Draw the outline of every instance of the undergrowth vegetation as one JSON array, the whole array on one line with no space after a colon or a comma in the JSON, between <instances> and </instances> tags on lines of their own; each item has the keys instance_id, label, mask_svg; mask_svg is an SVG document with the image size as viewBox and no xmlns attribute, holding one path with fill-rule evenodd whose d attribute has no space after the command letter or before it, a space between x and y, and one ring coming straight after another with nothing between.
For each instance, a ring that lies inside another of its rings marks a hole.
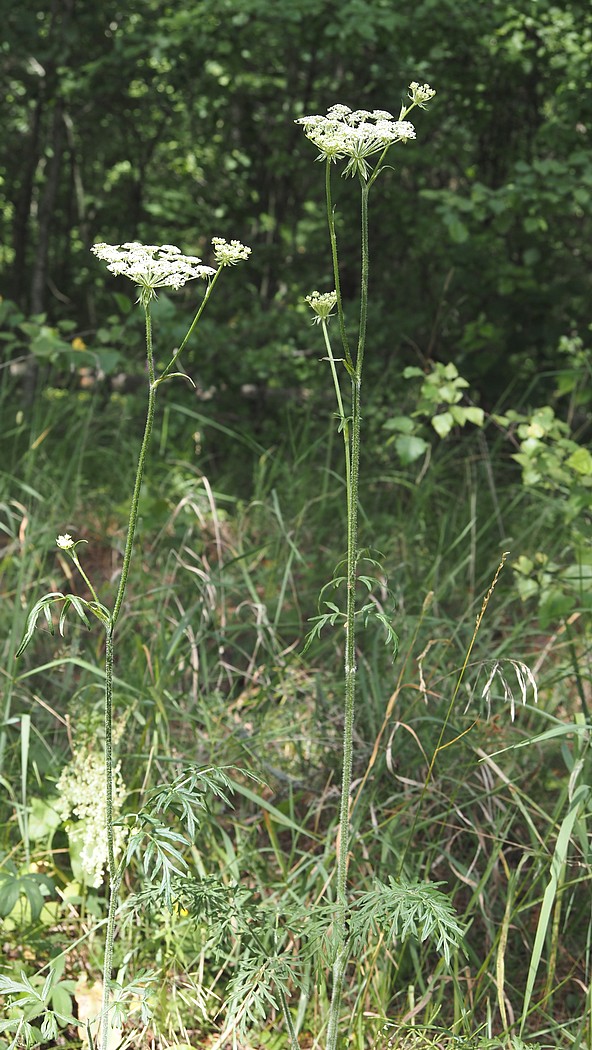
<instances>
[{"instance_id":1,"label":"undergrowth vegetation","mask_svg":"<svg viewBox=\"0 0 592 1050\"><path fill-rule=\"evenodd\" d=\"M344 1019L355 1046L500 1046L505 1032L518 1030L526 1004L524 1037L551 1046L587 1046L589 1037L590 854L585 805L569 809L579 786L589 784L589 641L584 625L588 591L569 585L573 603L565 615L541 623L536 611L541 589L521 598L524 558L536 564L539 550L558 566L553 580L560 588L567 570L565 530L550 531L561 509L543 492L523 490L494 430L436 448L426 474L375 460L362 497L362 526L371 517L396 602L401 654L393 665L379 633L367 637L359 667L361 699L355 744L352 822L355 851L350 880L363 893L398 869L404 852L412 870L444 883L468 932L446 969L424 945L408 942L402 952L376 942L359 953L350 973ZM121 625L123 677L117 682L124 811L186 765L229 765L255 771L265 786L258 788L237 776L232 807L215 802L189 849L196 869L276 908L286 895L305 910L316 904L329 872L328 844L338 816L340 708L338 639L326 635L304 658L299 654L324 567L340 559L343 519L332 422L319 422L316 405L294 406L283 446L246 448L230 422L222 440L235 454L219 453L219 418L176 394L167 405L169 434L157 423L149 484L141 508L140 542ZM99 591L112 586L121 553L122 492L128 491L133 465L127 450L138 442L134 397L60 392L48 383L29 424L13 422L11 469L2 474L3 697L2 780L5 792L1 894L6 980L30 980L40 1003L83 1019L96 1015L105 897L84 879L76 830L89 816L60 814L57 782L80 748L97 757L102 753L101 637L70 626L63 637L42 632L17 666L13 659L31 604L41 588L81 592L67 559L53 548L56 534L70 528L89 541L85 565ZM226 1033L228 985L241 953L240 930L219 938L206 921L196 922L186 903L123 917L115 962L118 983L137 978L150 1003L151 1019L143 1021L139 988L123 1027L131 1045L209 1046ZM512 551L487 609L427 790L426 775L478 612L503 547ZM307 962L297 1015L303 1039L322 1024L328 1003ZM538 682L538 704L521 705L521 686L509 659L525 661ZM281 1045L268 1017L242 1045ZM539 930L543 939L533 992L525 1005L526 980ZM174 439L186 426L199 428L200 466L191 449ZM490 712L482 693L495 661L502 672L490 684ZM538 924L549 885L555 889L544 928ZM142 882L141 866L131 865L129 888ZM59 977L44 990L49 959ZM506 688L518 699L512 723ZM208 469L208 458L225 465L216 476ZM5 420L13 394L5 381ZM5 1002L18 1002L27 992L17 989ZM144 985L140 975L149 969L157 977Z\"/></svg>"},{"instance_id":2,"label":"undergrowth vegetation","mask_svg":"<svg viewBox=\"0 0 592 1050\"><path fill-rule=\"evenodd\" d=\"M488 413L475 403L456 367L426 360L375 378L368 364L358 495L355 440L364 340L350 357L334 255L335 292L308 296L319 321L319 358L333 307L344 351L324 354L337 392L351 380L352 404L337 397L338 412L313 380L254 413L249 396L228 406L215 392L170 382L160 389L146 476L134 510L135 556L124 533L141 441L141 396L108 381L122 360L106 352L134 322L113 317L88 353L108 376L81 389L74 336L2 304L8 333L1 376L4 459L0 476L0 537L3 715L0 731L1 824L0 909L4 950L0 1046L189 1047L316 1047L397 1048L590 1047L592 950L590 802L590 511L592 458L584 443L591 352L575 336L562 340L558 374L518 399L514 389ZM155 312L156 354L151 393L177 360L178 332L163 295ZM12 362L18 345L43 363L32 403ZM42 592L79 614L79 620L30 619ZM344 583L363 608L344 613L335 596ZM358 170L363 202L373 178L364 157ZM117 659L110 671L109 644L117 620ZM363 265L360 331L365 336L366 306ZM84 630L90 612L106 627L107 644L97 624Z\"/></svg>"}]
</instances>

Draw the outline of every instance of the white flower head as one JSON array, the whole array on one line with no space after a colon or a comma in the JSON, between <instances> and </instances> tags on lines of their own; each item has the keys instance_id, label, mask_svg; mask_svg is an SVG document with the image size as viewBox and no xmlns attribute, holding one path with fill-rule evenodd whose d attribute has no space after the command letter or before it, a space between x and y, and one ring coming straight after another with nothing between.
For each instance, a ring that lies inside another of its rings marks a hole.
<instances>
[{"instance_id":1,"label":"white flower head","mask_svg":"<svg viewBox=\"0 0 592 1050\"><path fill-rule=\"evenodd\" d=\"M421 85L416 82L412 82L409 87L408 95L412 102L420 107L420 108L425 109L428 102L433 98L436 92L428 83Z\"/></svg>"},{"instance_id":2,"label":"white flower head","mask_svg":"<svg viewBox=\"0 0 592 1050\"><path fill-rule=\"evenodd\" d=\"M314 324L325 322L332 316L332 311L336 305L337 301L337 294L335 290L327 293L320 293L314 290L310 295L306 296L305 300L311 308L315 315L312 322Z\"/></svg>"},{"instance_id":3,"label":"white flower head","mask_svg":"<svg viewBox=\"0 0 592 1050\"><path fill-rule=\"evenodd\" d=\"M190 280L197 279L206 279L214 275L215 271L210 267L202 265L199 257L183 255L176 245L143 245L137 242L127 242L121 245L113 245L99 243L92 246L91 251L106 264L111 273L128 277L138 286L140 293L140 301L145 305L156 296L156 288L167 287L177 290Z\"/></svg>"},{"instance_id":4,"label":"white flower head","mask_svg":"<svg viewBox=\"0 0 592 1050\"><path fill-rule=\"evenodd\" d=\"M56 808L63 820L68 821L67 829L71 845L75 847L85 884L97 888L101 886L107 862L108 851L106 830L107 812L105 789L105 766L104 757L95 753L86 745L75 752L74 757L63 769L56 786L59 793ZM119 763L113 768L113 812L115 817L119 816L127 793L122 777ZM114 850L116 857L124 845L125 829L117 826L114 830Z\"/></svg>"},{"instance_id":5,"label":"white flower head","mask_svg":"<svg viewBox=\"0 0 592 1050\"><path fill-rule=\"evenodd\" d=\"M408 139L415 139L416 135L414 126L411 122L404 120L399 120L394 123L393 127L396 131L397 136L401 141L405 141Z\"/></svg>"},{"instance_id":6,"label":"white flower head","mask_svg":"<svg viewBox=\"0 0 592 1050\"><path fill-rule=\"evenodd\" d=\"M327 114L327 119L338 120L346 119L351 115L352 111L348 106L340 104L335 104L328 109Z\"/></svg>"},{"instance_id":7,"label":"white flower head","mask_svg":"<svg viewBox=\"0 0 592 1050\"><path fill-rule=\"evenodd\" d=\"M331 107L325 116L314 115L298 118L295 122L303 125L305 134L319 150L318 160L330 160L334 162L340 159L348 158L343 174L358 175L366 181L371 171L368 158L386 151L390 145L415 138L415 129L409 121L395 120L390 112L383 110L370 111L363 109L353 111L348 107L337 104Z\"/></svg>"},{"instance_id":8,"label":"white flower head","mask_svg":"<svg viewBox=\"0 0 592 1050\"><path fill-rule=\"evenodd\" d=\"M241 261L247 260L251 253L251 248L234 239L228 242L222 237L213 237L212 242L215 257L220 266L225 266L234 265Z\"/></svg>"},{"instance_id":9,"label":"white flower head","mask_svg":"<svg viewBox=\"0 0 592 1050\"><path fill-rule=\"evenodd\" d=\"M56 539L56 543L58 547L63 550L69 550L73 548L75 544L72 538L69 534L59 535Z\"/></svg>"}]
</instances>

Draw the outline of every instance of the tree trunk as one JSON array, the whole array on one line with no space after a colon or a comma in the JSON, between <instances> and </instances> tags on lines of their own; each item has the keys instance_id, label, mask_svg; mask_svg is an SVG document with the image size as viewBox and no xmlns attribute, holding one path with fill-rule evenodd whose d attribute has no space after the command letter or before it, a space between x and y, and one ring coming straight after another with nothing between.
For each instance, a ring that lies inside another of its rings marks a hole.
<instances>
[{"instance_id":1,"label":"tree trunk","mask_svg":"<svg viewBox=\"0 0 592 1050\"><path fill-rule=\"evenodd\" d=\"M35 174L39 160L39 143L41 122L44 106L44 96L41 92L35 104L32 115L30 130L23 152L22 179L19 191L15 201L15 211L13 225L13 240L14 256L12 297L23 310L27 310L26 294L26 281L27 249L29 237L29 224Z\"/></svg>"},{"instance_id":2,"label":"tree trunk","mask_svg":"<svg viewBox=\"0 0 592 1050\"><path fill-rule=\"evenodd\" d=\"M58 97L55 106L51 137L51 155L48 166L47 175L39 204L38 237L31 287L30 304L31 313L36 314L44 312L46 301L46 294L49 258L49 246L54 208L58 190L61 165L64 147L65 132L63 107L63 101Z\"/></svg>"}]
</instances>

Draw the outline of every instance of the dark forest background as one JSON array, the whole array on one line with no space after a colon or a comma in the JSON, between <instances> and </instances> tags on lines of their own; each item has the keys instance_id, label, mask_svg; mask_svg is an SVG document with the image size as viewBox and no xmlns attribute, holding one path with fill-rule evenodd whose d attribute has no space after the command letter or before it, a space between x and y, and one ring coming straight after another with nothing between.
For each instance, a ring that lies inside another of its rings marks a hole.
<instances>
[{"instance_id":1,"label":"dark forest background","mask_svg":"<svg viewBox=\"0 0 592 1050\"><path fill-rule=\"evenodd\" d=\"M308 337L294 308L311 287L330 284L320 172L294 118L340 101L355 107L398 109L410 79L435 85L438 99L419 122L417 142L399 151L372 208L372 354L379 367L420 354L456 362L490 404L510 381L524 381L553 362L559 337L589 325L592 175L590 163L592 18L588 2L425 0L411 5L385 0L343 2L228 0L183 3L54 0L50 3L3 4L1 91L3 101L0 198L2 295L26 314L73 320L89 344L113 302L104 274L88 252L93 240L177 243L186 252L206 252L211 235L236 236L253 247L252 263L220 313L233 317L233 345L211 345L199 361L208 382L285 384L290 373L297 375ZM357 228L345 226L341 259L344 296L355 297L358 263ZM338 208L355 198L355 187L344 181L339 188Z\"/></svg>"}]
</instances>

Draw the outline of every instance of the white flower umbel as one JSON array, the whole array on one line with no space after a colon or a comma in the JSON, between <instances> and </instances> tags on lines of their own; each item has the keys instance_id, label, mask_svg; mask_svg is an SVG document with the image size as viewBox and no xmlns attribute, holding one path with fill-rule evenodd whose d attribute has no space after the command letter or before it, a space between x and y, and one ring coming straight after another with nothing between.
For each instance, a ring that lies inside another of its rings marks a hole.
<instances>
[{"instance_id":1,"label":"white flower umbel","mask_svg":"<svg viewBox=\"0 0 592 1050\"><path fill-rule=\"evenodd\" d=\"M416 138L414 126L408 121L394 118L387 110L362 110L351 111L349 107L338 104L331 107L325 116L314 115L298 118L295 122L303 125L305 134L319 150L319 160L328 159L332 161L349 158L343 174L359 175L365 180L369 177L370 167L366 161L369 157L382 153L392 144Z\"/></svg>"},{"instance_id":2,"label":"white flower umbel","mask_svg":"<svg viewBox=\"0 0 592 1050\"><path fill-rule=\"evenodd\" d=\"M420 85L413 81L409 87L408 96L411 101L409 105L402 105L398 119L386 110L372 110L360 109L352 111L348 106L337 104L329 108L325 116L313 115L299 118L294 122L303 125L306 136L319 148L318 160L329 160L334 162L340 159L349 158L343 174L358 175L366 182L372 172L367 158L380 154L384 155L390 146L395 143L408 141L416 137L414 125L404 118L415 105L423 109L436 93L428 84Z\"/></svg>"},{"instance_id":3,"label":"white flower umbel","mask_svg":"<svg viewBox=\"0 0 592 1050\"><path fill-rule=\"evenodd\" d=\"M225 266L234 265L241 261L247 260L251 253L251 248L234 239L228 242L223 238L215 236L212 240L215 258L221 267Z\"/></svg>"},{"instance_id":4,"label":"white flower umbel","mask_svg":"<svg viewBox=\"0 0 592 1050\"><path fill-rule=\"evenodd\" d=\"M72 538L69 534L59 535L56 539L56 543L58 547L63 550L69 550L73 548L75 544Z\"/></svg>"},{"instance_id":5,"label":"white flower umbel","mask_svg":"<svg viewBox=\"0 0 592 1050\"><path fill-rule=\"evenodd\" d=\"M195 256L183 255L177 246L167 244L159 246L141 244L137 242L127 242L121 245L111 245L104 243L95 244L91 250L100 260L104 261L111 273L127 277L138 286L140 293L140 300L145 304L156 297L156 289L166 287L177 290L191 280L212 278L216 271L210 267L201 265L201 259Z\"/></svg>"},{"instance_id":6,"label":"white flower umbel","mask_svg":"<svg viewBox=\"0 0 592 1050\"><path fill-rule=\"evenodd\" d=\"M312 323L317 324L327 320L332 316L332 312L336 305L337 301L337 293L334 291L327 293L320 293L314 290L310 295L306 296L305 300L311 308L315 314Z\"/></svg>"},{"instance_id":7,"label":"white flower umbel","mask_svg":"<svg viewBox=\"0 0 592 1050\"><path fill-rule=\"evenodd\" d=\"M105 763L103 756L90 751L86 746L75 752L73 760L65 766L57 783L57 789L60 795L56 808L64 820L69 821L68 832L71 841L78 849L80 866L86 885L98 888L102 885L108 852L106 835ZM119 815L126 793L119 765L113 769L113 818ZM122 828L114 828L114 850L116 855L122 849L124 832Z\"/></svg>"},{"instance_id":8,"label":"white flower umbel","mask_svg":"<svg viewBox=\"0 0 592 1050\"><path fill-rule=\"evenodd\" d=\"M408 94L413 103L421 108L426 108L426 105L436 93L434 89L431 88L429 84L420 85L416 82L412 82L410 85Z\"/></svg>"}]
</instances>

